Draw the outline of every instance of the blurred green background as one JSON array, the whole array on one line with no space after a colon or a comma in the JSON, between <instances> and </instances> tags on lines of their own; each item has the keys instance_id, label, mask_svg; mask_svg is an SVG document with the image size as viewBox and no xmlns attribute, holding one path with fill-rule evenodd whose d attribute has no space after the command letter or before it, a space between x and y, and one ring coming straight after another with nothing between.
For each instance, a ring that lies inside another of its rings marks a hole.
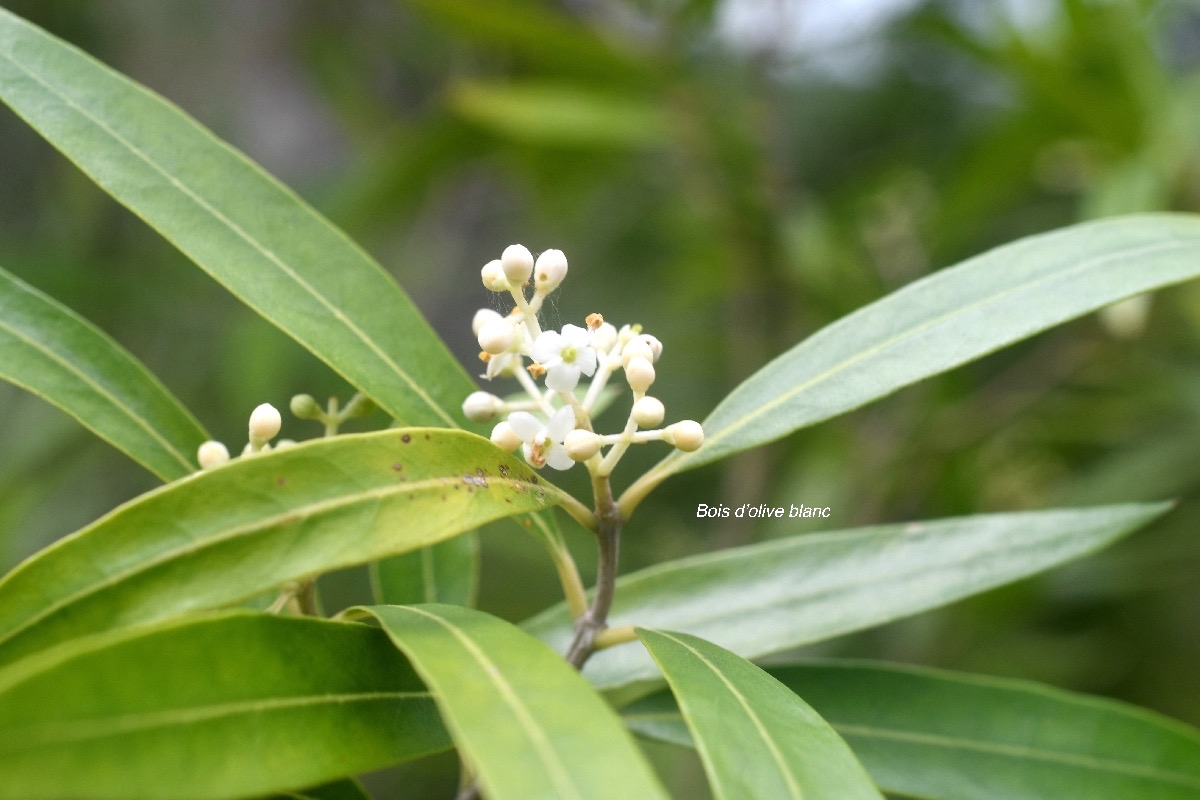
<instances>
[{"instance_id":1,"label":"blurred green background","mask_svg":"<svg viewBox=\"0 0 1200 800\"><path fill-rule=\"evenodd\" d=\"M490 301L477 270L511 242L566 251L572 274L548 312L555 326L600 310L610 322L641 322L666 345L656 389L672 418L703 418L726 392L777 354L836 318L938 268L1020 236L1108 214L1158 210L1200 211L1200 3L1190 1L758 0L441 0L316 2L311 0L9 0L5 5L168 97L289 184L359 241L396 276L471 371L479 370L469 319ZM982 512L1178 497L1181 505L1165 522L1092 559L943 610L819 647L815 652L898 660L1030 679L1121 698L1200 724L1200 286L1182 286L1156 296L1143 319L1084 319L769 447L666 483L641 509L626 533L625 570L686 554L812 530ZM284 408L292 393L348 394L333 374L226 294L5 111L0 113L0 264L90 318L145 361L218 438L240 448L249 409L266 400ZM6 567L154 484L154 479L51 407L0 385L0 566ZM552 568L534 540L501 527L484 535L483 607L517 620L558 599ZM697 503L831 506L832 520L751 525L694 519ZM327 582L332 606L364 597L361 571ZM663 454L647 446L621 466L626 482ZM575 529L567 535L590 571L590 541ZM287 419L284 436L317 436L316 425Z\"/></svg>"}]
</instances>

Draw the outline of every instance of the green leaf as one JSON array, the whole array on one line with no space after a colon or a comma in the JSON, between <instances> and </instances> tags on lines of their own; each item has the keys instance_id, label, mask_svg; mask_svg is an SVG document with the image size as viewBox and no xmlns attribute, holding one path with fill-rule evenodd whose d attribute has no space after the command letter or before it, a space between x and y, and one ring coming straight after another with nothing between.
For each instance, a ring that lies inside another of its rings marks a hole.
<instances>
[{"instance_id":1,"label":"green leaf","mask_svg":"<svg viewBox=\"0 0 1200 800\"><path fill-rule=\"evenodd\" d=\"M667 116L660 104L641 96L594 90L581 85L526 82L514 85L465 82L455 86L446 99L453 111L465 119L507 137L539 146L583 148L644 148L664 144L669 126Z\"/></svg>"},{"instance_id":2,"label":"green leaf","mask_svg":"<svg viewBox=\"0 0 1200 800\"><path fill-rule=\"evenodd\" d=\"M639 629L638 635L666 677L702 759L715 800L742 800L788 798L795 800L853 800L857 798L883 799L847 745L816 712L785 686L754 665L713 644L685 634Z\"/></svg>"},{"instance_id":3,"label":"green leaf","mask_svg":"<svg viewBox=\"0 0 1200 800\"><path fill-rule=\"evenodd\" d=\"M0 268L0 379L10 381L54 404L165 481L175 480L197 469L195 455L198 445L209 437L198 422L143 365L100 330L49 297Z\"/></svg>"},{"instance_id":4,"label":"green leaf","mask_svg":"<svg viewBox=\"0 0 1200 800\"><path fill-rule=\"evenodd\" d=\"M87 632L129 626L243 600L291 581L427 546L504 516L554 505L564 495L541 482L527 465L474 434L441 429L400 429L367 434L337 436L233 461L137 498L22 564L0 582L0 664Z\"/></svg>"},{"instance_id":5,"label":"green leaf","mask_svg":"<svg viewBox=\"0 0 1200 800\"><path fill-rule=\"evenodd\" d=\"M0 9L0 98L119 202L137 214L240 299L318 356L405 425L454 426L462 422L460 404L474 384L391 277L341 232L290 191L170 103L72 47L6 11Z\"/></svg>"},{"instance_id":6,"label":"green leaf","mask_svg":"<svg viewBox=\"0 0 1200 800\"><path fill-rule=\"evenodd\" d=\"M575 800L621 798L663 798L667 797L614 711L561 657L511 624L482 612L457 606L426 605L418 606L381 606L358 609L377 618L398 648L402 650L432 692L453 739L477 775L485 796L492 800Z\"/></svg>"},{"instance_id":7,"label":"green leaf","mask_svg":"<svg viewBox=\"0 0 1200 800\"><path fill-rule=\"evenodd\" d=\"M746 658L755 658L899 619L1037 573L1103 547L1163 514L1171 505L1162 503L974 516L807 535L696 556L652 567L619 579L609 624L675 629L702 637ZM623 644L594 654L583 672L599 688L612 689L658 678L658 670L641 648ZM572 634L570 618L560 605L524 623L527 630L558 649L564 649Z\"/></svg>"},{"instance_id":8,"label":"green leaf","mask_svg":"<svg viewBox=\"0 0 1200 800\"><path fill-rule=\"evenodd\" d=\"M371 566L373 595L380 604L402 605L433 602L469 606L474 604L479 574L479 538L473 533L456 537L419 550L374 562Z\"/></svg>"},{"instance_id":9,"label":"green leaf","mask_svg":"<svg viewBox=\"0 0 1200 800\"><path fill-rule=\"evenodd\" d=\"M58 798L189 799L238 797L297 789L445 749L450 744L429 694L380 631L364 625L240 612L182 620L142 630L111 633L72 642L0 671L0 798L19 800Z\"/></svg>"},{"instance_id":10,"label":"green leaf","mask_svg":"<svg viewBox=\"0 0 1200 800\"><path fill-rule=\"evenodd\" d=\"M829 325L766 365L733 391L703 423L706 443L693 453L674 452L629 488L626 505L632 505L667 476L776 440L792 432L862 406L910 384L968 362L1051 327L1102 308L1122 299L1200 276L1200 216L1153 214L1103 220L1019 240L925 277Z\"/></svg>"},{"instance_id":11,"label":"green leaf","mask_svg":"<svg viewBox=\"0 0 1200 800\"><path fill-rule=\"evenodd\" d=\"M1157 714L1118 702L1066 692L1027 682L865 662L820 662L770 669L772 675L805 698L846 739L883 790L929 800L1090 800L1103 797L1107 800L1190 800L1200 795L1200 731ZM622 712L628 725L642 736L684 744L691 742L685 724L669 693L663 692L637 702Z\"/></svg>"}]
</instances>

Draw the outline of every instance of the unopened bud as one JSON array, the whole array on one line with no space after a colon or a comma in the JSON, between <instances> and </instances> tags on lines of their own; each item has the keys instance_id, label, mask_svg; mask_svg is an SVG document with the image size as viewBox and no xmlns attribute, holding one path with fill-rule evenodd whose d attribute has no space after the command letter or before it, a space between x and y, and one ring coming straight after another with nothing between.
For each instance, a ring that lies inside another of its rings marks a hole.
<instances>
[{"instance_id":1,"label":"unopened bud","mask_svg":"<svg viewBox=\"0 0 1200 800\"><path fill-rule=\"evenodd\" d=\"M522 443L521 439L512 428L508 421L506 420L498 423L493 429L490 438L494 444L507 452L514 452Z\"/></svg>"},{"instance_id":2,"label":"unopened bud","mask_svg":"<svg viewBox=\"0 0 1200 800\"><path fill-rule=\"evenodd\" d=\"M649 359L639 356L635 356L626 363L625 372L628 384L638 394L644 393L652 384L655 379L655 370Z\"/></svg>"},{"instance_id":3,"label":"unopened bud","mask_svg":"<svg viewBox=\"0 0 1200 800\"><path fill-rule=\"evenodd\" d=\"M317 419L322 415L323 411L313 397L307 394L299 394L292 397L289 405L291 413L296 417L300 419Z\"/></svg>"},{"instance_id":4,"label":"unopened bud","mask_svg":"<svg viewBox=\"0 0 1200 800\"><path fill-rule=\"evenodd\" d=\"M230 455L226 446L220 442L211 440L203 443L198 447L197 458L202 469L209 469L225 463L230 460Z\"/></svg>"},{"instance_id":5,"label":"unopened bud","mask_svg":"<svg viewBox=\"0 0 1200 800\"><path fill-rule=\"evenodd\" d=\"M498 313L490 309L479 309L475 314L472 321L472 331L477 337L484 325L490 322L501 320L504 318Z\"/></svg>"},{"instance_id":6,"label":"unopened bud","mask_svg":"<svg viewBox=\"0 0 1200 800\"><path fill-rule=\"evenodd\" d=\"M626 343L622 350L622 361L624 365L628 366L631 360L635 358L643 358L652 363L654 360L654 354L649 344L640 337L632 339Z\"/></svg>"},{"instance_id":7,"label":"unopened bud","mask_svg":"<svg viewBox=\"0 0 1200 800\"><path fill-rule=\"evenodd\" d=\"M592 332L592 342L593 346L598 353L606 354L610 351L616 342L618 334L616 328L610 323L603 323Z\"/></svg>"},{"instance_id":8,"label":"unopened bud","mask_svg":"<svg viewBox=\"0 0 1200 800\"><path fill-rule=\"evenodd\" d=\"M280 432L282 421L280 413L272 404L264 403L255 408L251 415L249 422L249 436L251 443L260 446L276 436Z\"/></svg>"},{"instance_id":9,"label":"unopened bud","mask_svg":"<svg viewBox=\"0 0 1200 800\"><path fill-rule=\"evenodd\" d=\"M480 390L469 395L463 403L463 414L470 420L474 422L484 422L494 419L504 407L503 401L494 395Z\"/></svg>"},{"instance_id":10,"label":"unopened bud","mask_svg":"<svg viewBox=\"0 0 1200 800\"><path fill-rule=\"evenodd\" d=\"M568 269L567 259L561 250L551 249L545 251L538 256L534 269L535 285L538 291L545 293L551 292L560 285L567 273Z\"/></svg>"},{"instance_id":11,"label":"unopened bud","mask_svg":"<svg viewBox=\"0 0 1200 800\"><path fill-rule=\"evenodd\" d=\"M691 420L685 420L673 424L665 429L665 440L671 443L680 450L687 452L695 451L702 445L704 438L703 428L699 423Z\"/></svg>"},{"instance_id":12,"label":"unopened bud","mask_svg":"<svg viewBox=\"0 0 1200 800\"><path fill-rule=\"evenodd\" d=\"M664 420L665 410L663 403L659 399L649 396L644 396L635 402L632 409L631 417L640 428L647 429L656 427Z\"/></svg>"},{"instance_id":13,"label":"unopened bud","mask_svg":"<svg viewBox=\"0 0 1200 800\"><path fill-rule=\"evenodd\" d=\"M505 352L511 346L514 336L513 325L504 318L487 322L478 333L478 342L483 351L495 355Z\"/></svg>"},{"instance_id":14,"label":"unopened bud","mask_svg":"<svg viewBox=\"0 0 1200 800\"><path fill-rule=\"evenodd\" d=\"M487 263L481 270L481 276L483 284L488 290L495 292L500 292L507 291L508 287L508 283L506 275L500 260L494 260Z\"/></svg>"},{"instance_id":15,"label":"unopened bud","mask_svg":"<svg viewBox=\"0 0 1200 800\"><path fill-rule=\"evenodd\" d=\"M649 334L641 334L636 338L647 345L651 352L652 356L650 360L657 363L662 353L663 347L660 341L655 337Z\"/></svg>"},{"instance_id":16,"label":"unopened bud","mask_svg":"<svg viewBox=\"0 0 1200 800\"><path fill-rule=\"evenodd\" d=\"M595 455L601 447L601 438L593 432L581 429L577 429L568 433L563 442L566 453L574 461L585 461Z\"/></svg>"},{"instance_id":17,"label":"unopened bud","mask_svg":"<svg viewBox=\"0 0 1200 800\"><path fill-rule=\"evenodd\" d=\"M508 281L511 286L521 286L527 281L532 273L534 265L533 255L524 245L515 244L507 247L503 252L501 258L502 269Z\"/></svg>"}]
</instances>

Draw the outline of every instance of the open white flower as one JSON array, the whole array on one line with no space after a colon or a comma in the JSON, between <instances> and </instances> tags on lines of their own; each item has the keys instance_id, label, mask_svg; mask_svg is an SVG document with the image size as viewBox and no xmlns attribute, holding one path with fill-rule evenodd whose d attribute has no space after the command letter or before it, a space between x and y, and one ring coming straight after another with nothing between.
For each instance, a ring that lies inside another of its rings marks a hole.
<instances>
[{"instance_id":1,"label":"open white flower","mask_svg":"<svg viewBox=\"0 0 1200 800\"><path fill-rule=\"evenodd\" d=\"M567 453L563 445L564 438L575 428L575 411L569 406L565 406L557 411L549 422L545 424L532 414L525 412L513 412L507 420L511 430L523 441L523 453L526 460L531 466L539 469L547 464L558 470L566 470L573 466L575 462Z\"/></svg>"},{"instance_id":2,"label":"open white flower","mask_svg":"<svg viewBox=\"0 0 1200 800\"><path fill-rule=\"evenodd\" d=\"M578 326L568 324L563 327L561 332L547 331L540 334L534 342L531 351L532 357L546 369L546 385L557 392L572 392L579 381L581 373L592 377L597 367L596 351L592 348L590 331Z\"/></svg>"}]
</instances>

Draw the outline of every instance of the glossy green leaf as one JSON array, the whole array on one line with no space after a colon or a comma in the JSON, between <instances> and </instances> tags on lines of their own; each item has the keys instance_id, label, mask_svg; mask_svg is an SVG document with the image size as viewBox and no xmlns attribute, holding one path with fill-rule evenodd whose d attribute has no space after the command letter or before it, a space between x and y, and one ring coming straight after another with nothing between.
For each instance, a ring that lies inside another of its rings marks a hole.
<instances>
[{"instance_id":1,"label":"glossy green leaf","mask_svg":"<svg viewBox=\"0 0 1200 800\"><path fill-rule=\"evenodd\" d=\"M132 210L239 298L318 356L403 424L453 426L462 423L460 404L474 384L390 276L341 232L289 190L171 104L72 47L6 11L0 9L0 98L119 202Z\"/></svg>"},{"instance_id":2,"label":"glossy green leaf","mask_svg":"<svg viewBox=\"0 0 1200 800\"><path fill-rule=\"evenodd\" d=\"M165 481L181 478L196 469L195 450L208 436L196 420L144 366L100 330L49 297L0 268L0 379L10 381L54 404Z\"/></svg>"},{"instance_id":3,"label":"glossy green leaf","mask_svg":"<svg viewBox=\"0 0 1200 800\"><path fill-rule=\"evenodd\" d=\"M702 637L746 658L754 658L892 621L1037 573L1103 547L1164 513L1170 504L1133 504L1083 509L985 515L812 534L696 556L652 567L619 579L610 623L679 630ZM594 654L583 672L599 688L610 689L658 678L658 670L640 646L622 645ZM571 623L560 605L527 622L525 628L561 651L571 638Z\"/></svg>"},{"instance_id":4,"label":"glossy green leaf","mask_svg":"<svg viewBox=\"0 0 1200 800\"><path fill-rule=\"evenodd\" d=\"M90 631L134 625L246 599L291 581L431 545L496 518L555 505L562 494L540 482L527 465L474 434L440 429L399 429L367 434L338 436L231 462L143 495L25 562L0 581L0 663Z\"/></svg>"},{"instance_id":5,"label":"glossy green leaf","mask_svg":"<svg viewBox=\"0 0 1200 800\"><path fill-rule=\"evenodd\" d=\"M1149 214L1093 222L1019 240L930 275L831 324L767 364L727 396L703 423L706 443L693 453L673 452L630 488L630 499L637 499L668 476L775 440L794 431L851 410L922 379L956 367L1032 335L1122 299L1200 276L1200 216Z\"/></svg>"},{"instance_id":6,"label":"glossy green leaf","mask_svg":"<svg viewBox=\"0 0 1200 800\"><path fill-rule=\"evenodd\" d=\"M665 676L702 759L715 800L854 800L858 798L883 799L847 745L815 711L784 685L753 664L713 644L685 634L639 629L638 635Z\"/></svg>"},{"instance_id":7,"label":"glossy green leaf","mask_svg":"<svg viewBox=\"0 0 1200 800\"><path fill-rule=\"evenodd\" d=\"M382 604L404 605L422 603L439 603L468 606L474 603L479 575L479 540L477 535L471 534L456 537L419 550L375 562L371 565L372 587L375 600Z\"/></svg>"},{"instance_id":8,"label":"glossy green leaf","mask_svg":"<svg viewBox=\"0 0 1200 800\"><path fill-rule=\"evenodd\" d=\"M453 739L477 775L484 794L490 800L608 800L612 798L666 798L665 793L614 711L560 656L513 625L482 612L457 606L426 605L418 606L378 606L360 610L376 617L431 690Z\"/></svg>"},{"instance_id":9,"label":"glossy green leaf","mask_svg":"<svg viewBox=\"0 0 1200 800\"><path fill-rule=\"evenodd\" d=\"M769 673L803 697L846 739L878 784L887 791L928 800L1091 800L1098 797L1107 800L1184 800L1200 796L1200 731L1152 712L1110 700L1066 692L1033 683L902 666L859 662L817 662L804 665L772 668ZM689 745L688 729L669 692L660 692L630 706L622 713L631 729L647 737Z\"/></svg>"},{"instance_id":10,"label":"glossy green leaf","mask_svg":"<svg viewBox=\"0 0 1200 800\"><path fill-rule=\"evenodd\" d=\"M0 671L0 798L19 800L46 798L240 798L295 789L378 768L450 746L428 692L380 631L365 625L237 612L176 621L149 628L104 634L68 643Z\"/></svg>"}]
</instances>

